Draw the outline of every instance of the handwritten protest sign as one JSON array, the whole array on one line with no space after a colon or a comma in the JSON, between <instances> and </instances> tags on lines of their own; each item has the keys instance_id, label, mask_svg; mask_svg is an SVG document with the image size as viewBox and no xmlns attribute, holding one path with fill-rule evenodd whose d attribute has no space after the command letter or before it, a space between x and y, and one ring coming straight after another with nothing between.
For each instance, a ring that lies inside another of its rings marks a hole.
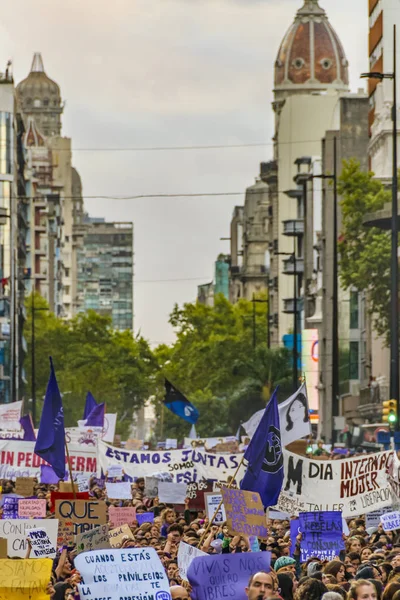
<instances>
[{"instance_id":1,"label":"handwritten protest sign","mask_svg":"<svg viewBox=\"0 0 400 600\"><path fill-rule=\"evenodd\" d=\"M84 582L78 586L81 598L91 600L107 597L114 599L124 597L140 597L157 598L157 600L170 600L169 582L163 566L154 548L147 547L138 549L134 548L106 550L99 550L88 553L79 554L75 560L75 567L79 570ZM102 583L97 583L101 578Z\"/></svg>"},{"instance_id":2,"label":"handwritten protest sign","mask_svg":"<svg viewBox=\"0 0 400 600\"><path fill-rule=\"evenodd\" d=\"M2 519L14 519L18 517L18 502L19 498L16 496L5 496L3 503L3 510Z\"/></svg>"},{"instance_id":3,"label":"handwritten protest sign","mask_svg":"<svg viewBox=\"0 0 400 600\"><path fill-rule=\"evenodd\" d=\"M55 509L56 517L65 520L71 520L74 524L74 534L76 535L89 530L98 525L106 524L107 520L106 515L106 506L104 502L88 500L67 500L57 500L56 502Z\"/></svg>"},{"instance_id":4,"label":"handwritten protest sign","mask_svg":"<svg viewBox=\"0 0 400 600\"><path fill-rule=\"evenodd\" d=\"M109 535L109 525L100 525L91 530L84 533L76 535L76 549L78 554L82 552L97 550L106 549L110 548Z\"/></svg>"},{"instance_id":5,"label":"handwritten protest sign","mask_svg":"<svg viewBox=\"0 0 400 600\"><path fill-rule=\"evenodd\" d=\"M152 512L148 512L144 513L137 513L136 518L138 522L139 527L144 523L150 523L154 522L154 513Z\"/></svg>"},{"instance_id":6,"label":"handwritten protest sign","mask_svg":"<svg viewBox=\"0 0 400 600\"><path fill-rule=\"evenodd\" d=\"M114 483L106 482L106 489L108 498L113 499L127 499L131 500L132 498L131 486L130 482L122 482Z\"/></svg>"},{"instance_id":7,"label":"handwritten protest sign","mask_svg":"<svg viewBox=\"0 0 400 600\"><path fill-rule=\"evenodd\" d=\"M396 511L385 514L384 513L381 517L381 521L384 531L392 531L398 529L400 529L400 513L399 511Z\"/></svg>"},{"instance_id":8,"label":"handwritten protest sign","mask_svg":"<svg viewBox=\"0 0 400 600\"><path fill-rule=\"evenodd\" d=\"M46 589L50 580L53 562L50 558L43 558L41 559L27 559L23 561L23 569L20 561L4 559L0 560L0 600L49 600Z\"/></svg>"},{"instance_id":9,"label":"handwritten protest sign","mask_svg":"<svg viewBox=\"0 0 400 600\"><path fill-rule=\"evenodd\" d=\"M213 519L213 523L220 524L226 521L226 514L225 509L223 503L220 507L216 515L214 516L216 510L222 499L222 495L218 493L204 493L205 502L205 506L206 514L208 519Z\"/></svg>"},{"instance_id":10,"label":"handwritten protest sign","mask_svg":"<svg viewBox=\"0 0 400 600\"><path fill-rule=\"evenodd\" d=\"M42 518L46 517L46 499L20 499L18 502L18 518Z\"/></svg>"},{"instance_id":11,"label":"handwritten protest sign","mask_svg":"<svg viewBox=\"0 0 400 600\"><path fill-rule=\"evenodd\" d=\"M29 530L38 528L45 529L53 545L56 545L58 529L58 520L56 519L48 520L50 519L25 519L13 519L11 520L0 520L0 537L7 538L8 548L7 553L9 557L15 557L24 558L26 554L27 546L26 538Z\"/></svg>"},{"instance_id":12,"label":"handwritten protest sign","mask_svg":"<svg viewBox=\"0 0 400 600\"><path fill-rule=\"evenodd\" d=\"M326 560L330 561L339 556L340 551L344 548L344 542L342 538L343 529L341 512L328 511L326 512L308 512L299 514L299 528L302 534L301 551L300 561L305 562L311 557L316 557L322 560Z\"/></svg>"},{"instance_id":13,"label":"handwritten protest sign","mask_svg":"<svg viewBox=\"0 0 400 600\"><path fill-rule=\"evenodd\" d=\"M73 522L71 520L67 520L61 519L59 522L58 532L57 539L57 547L64 546L70 546L74 545L75 536L74 531L75 527Z\"/></svg>"},{"instance_id":14,"label":"handwritten protest sign","mask_svg":"<svg viewBox=\"0 0 400 600\"><path fill-rule=\"evenodd\" d=\"M164 502L168 504L184 504L186 496L187 490L187 485L183 483L173 483L160 481L158 488L158 495L160 502Z\"/></svg>"},{"instance_id":15,"label":"handwritten protest sign","mask_svg":"<svg viewBox=\"0 0 400 600\"><path fill-rule=\"evenodd\" d=\"M378 527L381 521L381 516L387 513L393 512L393 506L383 508L379 510L371 512L366 515L365 523L366 529L370 528L371 527Z\"/></svg>"},{"instance_id":16,"label":"handwritten protest sign","mask_svg":"<svg viewBox=\"0 0 400 600\"><path fill-rule=\"evenodd\" d=\"M79 500L89 500L89 492L78 492L75 494L76 498L74 498L74 494L71 492L61 492L51 491L51 500L52 512L55 512L55 505L57 500L64 500L68 499L70 500L74 499Z\"/></svg>"},{"instance_id":17,"label":"handwritten protest sign","mask_svg":"<svg viewBox=\"0 0 400 600\"><path fill-rule=\"evenodd\" d=\"M136 519L136 507L117 507L109 506L109 520L112 527L117 527L121 525L126 524L131 525Z\"/></svg>"},{"instance_id":18,"label":"handwritten protest sign","mask_svg":"<svg viewBox=\"0 0 400 600\"><path fill-rule=\"evenodd\" d=\"M27 497L34 495L34 490L35 482L34 478L26 477L17 477L16 479L15 492L16 494Z\"/></svg>"},{"instance_id":19,"label":"handwritten protest sign","mask_svg":"<svg viewBox=\"0 0 400 600\"><path fill-rule=\"evenodd\" d=\"M185 543L186 542L180 541L179 548L177 557L179 572L180 576L183 580L188 581L187 576L187 572L190 565L194 558L201 556L207 556L207 553L204 552L195 547Z\"/></svg>"},{"instance_id":20,"label":"handwritten protest sign","mask_svg":"<svg viewBox=\"0 0 400 600\"><path fill-rule=\"evenodd\" d=\"M238 489L222 487L221 492L223 498L226 514L228 527L235 535L253 535L263 538L267 537L267 530L265 513L261 499L258 493L246 491Z\"/></svg>"},{"instance_id":21,"label":"handwritten protest sign","mask_svg":"<svg viewBox=\"0 0 400 600\"><path fill-rule=\"evenodd\" d=\"M213 491L212 483L202 478L200 481L194 482L189 483L187 487L187 497L190 502L190 508L198 510L205 510L205 504L204 493Z\"/></svg>"},{"instance_id":22,"label":"handwritten protest sign","mask_svg":"<svg viewBox=\"0 0 400 600\"><path fill-rule=\"evenodd\" d=\"M31 556L37 558L45 558L43 557L54 558L56 555L56 549L54 545L51 541L46 531L40 528L29 530L27 536L30 541L32 549Z\"/></svg>"},{"instance_id":23,"label":"handwritten protest sign","mask_svg":"<svg viewBox=\"0 0 400 600\"><path fill-rule=\"evenodd\" d=\"M81 492L85 492L89 491L89 475L85 473L77 473L75 480L78 487L78 491Z\"/></svg>"},{"instance_id":24,"label":"handwritten protest sign","mask_svg":"<svg viewBox=\"0 0 400 600\"><path fill-rule=\"evenodd\" d=\"M109 531L109 540L111 547L117 548L121 547L122 543L127 539L135 539L128 525L125 524L121 526Z\"/></svg>"},{"instance_id":25,"label":"handwritten protest sign","mask_svg":"<svg viewBox=\"0 0 400 600\"><path fill-rule=\"evenodd\" d=\"M107 478L112 479L117 478L121 478L123 475L123 469L121 465L117 465L113 464L108 467L107 472Z\"/></svg>"},{"instance_id":26,"label":"handwritten protest sign","mask_svg":"<svg viewBox=\"0 0 400 600\"><path fill-rule=\"evenodd\" d=\"M260 571L270 571L270 552L258 552L254 553L224 554L202 556L193 559L188 569L187 574L188 579L193 589L193 596L198 600L209 600L212 598L223 598L227 595L225 590L229 589L229 595L236 600L247 600L247 596L245 590L250 576Z\"/></svg>"}]
</instances>

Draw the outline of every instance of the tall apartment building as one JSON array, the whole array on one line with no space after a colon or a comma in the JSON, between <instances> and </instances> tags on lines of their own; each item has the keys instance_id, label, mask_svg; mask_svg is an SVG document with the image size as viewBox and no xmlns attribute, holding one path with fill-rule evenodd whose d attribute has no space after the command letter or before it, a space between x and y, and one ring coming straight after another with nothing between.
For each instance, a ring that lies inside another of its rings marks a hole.
<instances>
[{"instance_id":1,"label":"tall apartment building","mask_svg":"<svg viewBox=\"0 0 400 600\"><path fill-rule=\"evenodd\" d=\"M78 270L76 303L78 311L94 310L100 314L111 315L114 328L121 330L133 330L133 256L133 223L119 222L108 223L103 219L88 218L84 219L85 230L83 236L83 243L77 248Z\"/></svg>"},{"instance_id":2,"label":"tall apartment building","mask_svg":"<svg viewBox=\"0 0 400 600\"><path fill-rule=\"evenodd\" d=\"M34 288L38 292L48 301L51 309L58 315L68 319L72 318L77 311L73 301L77 292L77 267L76 242L82 238L74 228L80 225L83 217L83 207L82 190L79 175L72 165L71 138L61 137L61 119L63 107L59 85L48 77L45 71L41 54L35 53L30 73L17 87L17 98L26 126L25 144L28 150L28 162L32 177L32 186L30 190L30 221L29 250L25 266L30 270L30 289Z\"/></svg>"}]
</instances>

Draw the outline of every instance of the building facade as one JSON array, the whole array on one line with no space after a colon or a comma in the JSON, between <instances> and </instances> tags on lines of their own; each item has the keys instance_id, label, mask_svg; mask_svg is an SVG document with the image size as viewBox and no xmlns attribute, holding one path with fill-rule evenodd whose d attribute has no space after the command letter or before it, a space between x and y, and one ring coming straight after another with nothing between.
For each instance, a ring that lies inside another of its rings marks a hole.
<instances>
[{"instance_id":1,"label":"building facade","mask_svg":"<svg viewBox=\"0 0 400 600\"><path fill-rule=\"evenodd\" d=\"M83 242L77 249L78 270L76 303L78 312L93 310L100 314L111 316L113 326L120 330L133 330L134 315L133 310L133 234L133 224L126 222L107 223L102 219L92 219L88 217L83 221L86 227L83 236Z\"/></svg>"}]
</instances>

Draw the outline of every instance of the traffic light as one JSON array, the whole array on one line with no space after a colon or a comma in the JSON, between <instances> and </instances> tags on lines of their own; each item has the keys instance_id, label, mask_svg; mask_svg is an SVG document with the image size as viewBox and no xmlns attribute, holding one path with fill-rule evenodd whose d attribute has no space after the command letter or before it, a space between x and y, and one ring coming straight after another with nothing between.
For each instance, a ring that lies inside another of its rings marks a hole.
<instances>
[{"instance_id":1,"label":"traffic light","mask_svg":"<svg viewBox=\"0 0 400 600\"><path fill-rule=\"evenodd\" d=\"M397 404L396 400L387 400L382 403L382 421L387 423L392 426L394 426L398 419L397 408Z\"/></svg>"}]
</instances>

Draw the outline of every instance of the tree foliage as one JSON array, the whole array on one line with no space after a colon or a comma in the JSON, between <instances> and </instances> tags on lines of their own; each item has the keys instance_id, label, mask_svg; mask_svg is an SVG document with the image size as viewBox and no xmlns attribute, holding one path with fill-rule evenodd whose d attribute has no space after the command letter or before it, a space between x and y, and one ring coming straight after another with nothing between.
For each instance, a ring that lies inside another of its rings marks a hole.
<instances>
[{"instance_id":1,"label":"tree foliage","mask_svg":"<svg viewBox=\"0 0 400 600\"><path fill-rule=\"evenodd\" d=\"M268 350L267 345L267 306L265 302L255 303L256 313L255 319L256 349L253 344L253 305L251 301L242 300L233 305L221 295L216 295L213 308L197 303L189 303L180 308L176 305L169 319L176 332L177 340L171 347L161 346L156 349L155 354L160 366L158 400L162 399L162 386L164 375L193 402L199 410L200 416L196 429L200 436L231 435L244 420L267 403L265 389L269 390L278 383L283 384L283 395L288 388L291 371L288 353L285 349ZM169 437L181 437L188 434L191 426L167 411L163 411L159 401L157 405L159 435L167 433Z\"/></svg>"},{"instance_id":2,"label":"tree foliage","mask_svg":"<svg viewBox=\"0 0 400 600\"><path fill-rule=\"evenodd\" d=\"M338 191L341 196L342 230L338 246L340 261L340 276L342 284L346 288L354 286L357 290L366 292L371 313L374 317L374 325L377 332L381 335L387 335L389 331L390 281L390 237L388 233L376 228L371 228L363 226L363 219L369 213L382 209L385 203L390 201L390 192L386 191L381 182L373 178L373 172L361 172L359 163L353 159L344 163L341 176L339 180Z\"/></svg>"},{"instance_id":3,"label":"tree foliage","mask_svg":"<svg viewBox=\"0 0 400 600\"><path fill-rule=\"evenodd\" d=\"M122 332L112 329L110 317L100 315L92 311L77 316L69 322L62 321L49 311L45 301L39 296L35 294L35 350L36 394L39 417L49 374L49 361L47 357L52 356L61 393L63 394L63 402L67 426L76 426L77 420L82 418L84 404L86 393L90 390L98 402L106 402L107 412L118 412L117 432L127 435L133 411L142 406L155 389L154 374L158 366L148 344L142 337L134 338L129 330ZM24 333L31 348L31 320L32 316L31 297L27 301L28 317ZM28 351L25 366L28 377L29 391L31 384L31 355Z\"/></svg>"}]
</instances>

